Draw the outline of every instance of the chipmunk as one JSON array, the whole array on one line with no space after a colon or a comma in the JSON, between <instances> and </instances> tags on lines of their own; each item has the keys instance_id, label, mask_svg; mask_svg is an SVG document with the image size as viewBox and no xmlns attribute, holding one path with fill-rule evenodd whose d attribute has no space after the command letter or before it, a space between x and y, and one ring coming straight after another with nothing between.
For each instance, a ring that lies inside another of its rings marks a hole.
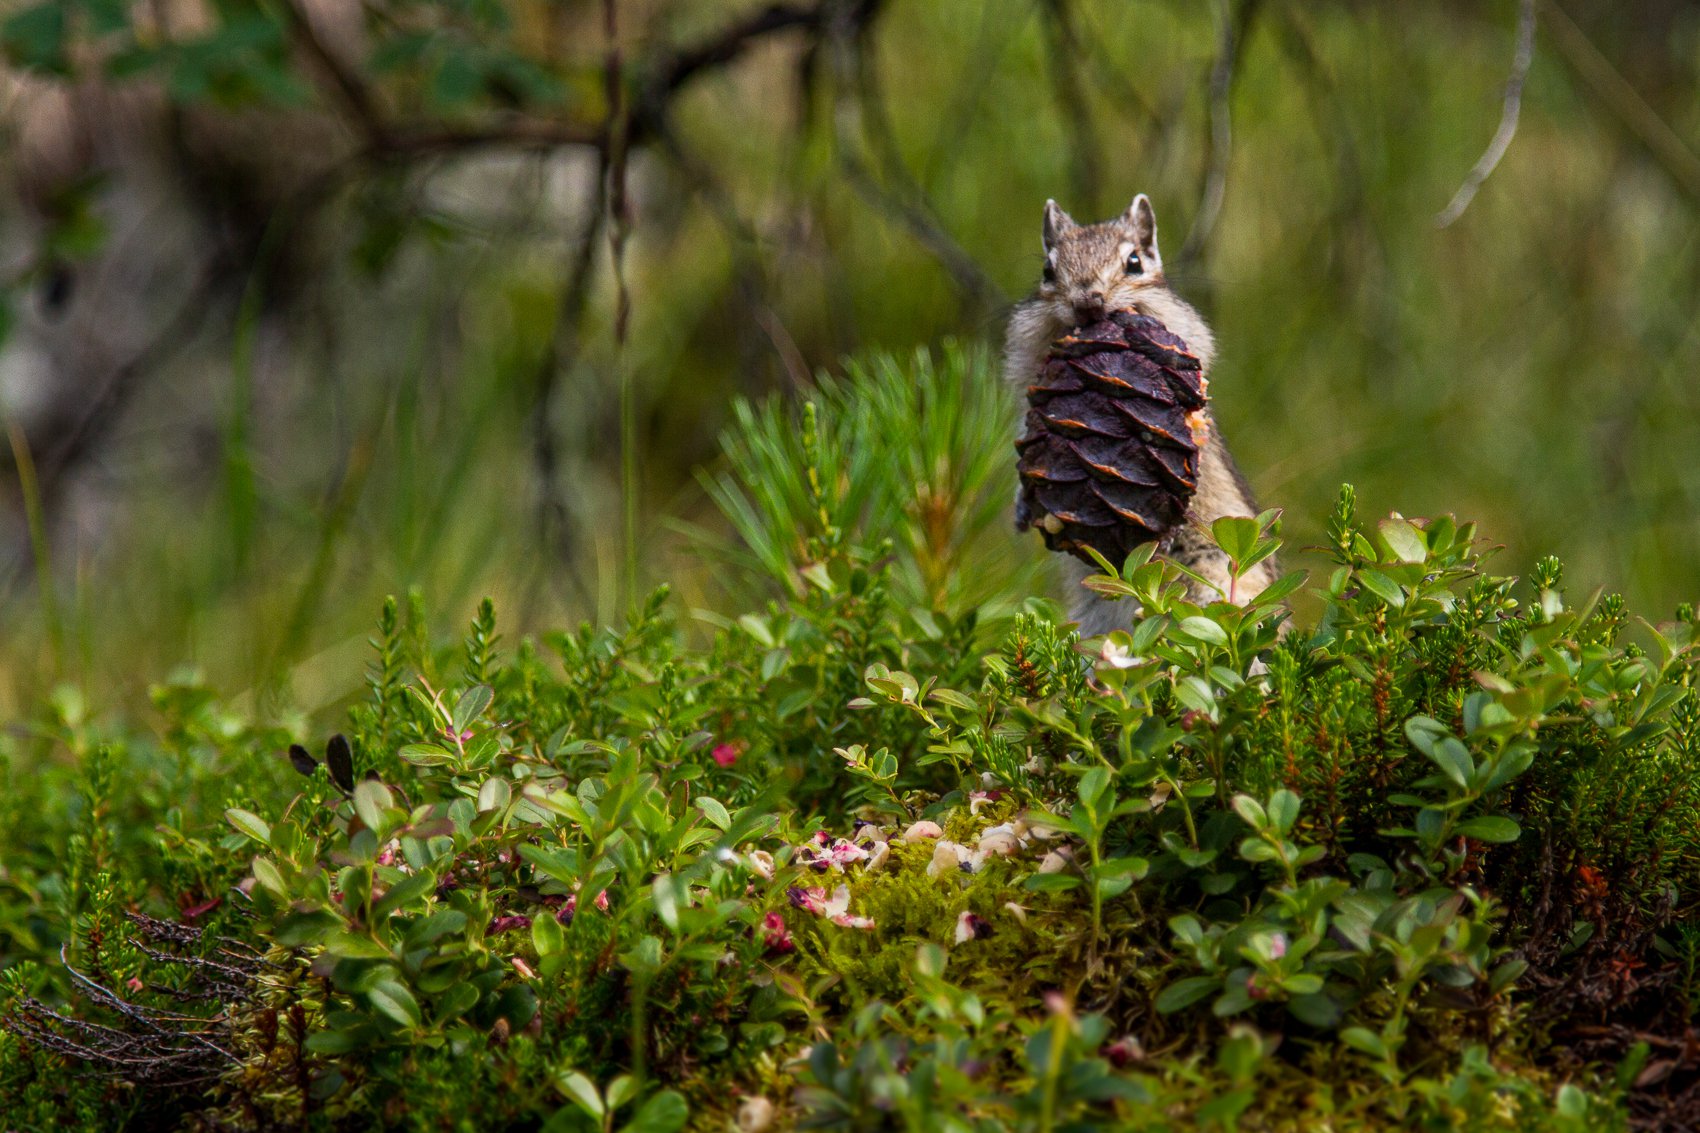
<instances>
[{"instance_id":1,"label":"chipmunk","mask_svg":"<svg viewBox=\"0 0 1700 1133\"><path fill-rule=\"evenodd\" d=\"M1148 197L1138 194L1126 212L1112 221L1080 226L1052 200L1046 202L1043 224L1044 270L1036 293L1013 309L1006 336L1005 375L1010 384L1024 391L1036 378L1052 343L1067 329L1099 320L1108 310L1131 309L1159 320L1197 355L1207 380L1217 352L1214 337L1203 316L1168 287L1159 253L1155 215ZM1259 563L1232 585L1226 557L1203 534L1221 516L1255 516L1259 513L1250 488L1229 453L1206 406L1206 437L1200 451L1198 485L1183 524L1161 539L1157 552L1208 579L1210 587L1191 585L1188 600L1202 604L1227 598L1244 605L1278 576L1273 558ZM1072 599L1071 612L1085 637L1128 628L1136 610L1130 601L1112 602L1080 587L1080 581L1097 570L1065 555Z\"/></svg>"}]
</instances>

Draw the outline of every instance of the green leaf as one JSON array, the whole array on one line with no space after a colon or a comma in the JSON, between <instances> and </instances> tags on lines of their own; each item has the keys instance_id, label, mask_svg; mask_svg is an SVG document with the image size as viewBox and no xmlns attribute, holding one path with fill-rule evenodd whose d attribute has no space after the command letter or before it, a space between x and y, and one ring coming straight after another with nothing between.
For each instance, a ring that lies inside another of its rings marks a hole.
<instances>
[{"instance_id":1,"label":"green leaf","mask_svg":"<svg viewBox=\"0 0 1700 1133\"><path fill-rule=\"evenodd\" d=\"M368 779L360 781L355 787L353 793L354 808L362 823L376 834L383 833L385 826L384 812L393 806L393 799L388 789L380 782Z\"/></svg>"},{"instance_id":2,"label":"green leaf","mask_svg":"<svg viewBox=\"0 0 1700 1133\"><path fill-rule=\"evenodd\" d=\"M1521 832L1519 824L1513 819L1501 816L1485 815L1468 819L1458 824L1454 829L1454 833L1481 841L1492 843L1511 843L1517 840Z\"/></svg>"},{"instance_id":3,"label":"green leaf","mask_svg":"<svg viewBox=\"0 0 1700 1133\"><path fill-rule=\"evenodd\" d=\"M1453 736L1446 736L1434 744L1429 758L1459 787L1467 787L1475 769L1470 753L1463 743Z\"/></svg>"},{"instance_id":4,"label":"green leaf","mask_svg":"<svg viewBox=\"0 0 1700 1133\"><path fill-rule=\"evenodd\" d=\"M1156 997L1155 1004L1159 1013L1168 1014L1184 1009L1208 997L1221 987L1220 979L1212 977L1188 977L1169 985Z\"/></svg>"},{"instance_id":5,"label":"green leaf","mask_svg":"<svg viewBox=\"0 0 1700 1133\"><path fill-rule=\"evenodd\" d=\"M419 1007L411 993L405 986L394 980L382 980L367 991L367 996L374 1009L399 1024L410 1029L420 1027L422 1020Z\"/></svg>"},{"instance_id":6,"label":"green leaf","mask_svg":"<svg viewBox=\"0 0 1700 1133\"><path fill-rule=\"evenodd\" d=\"M452 765L458 762L458 757L441 745L432 743L404 745L398 752L399 757L417 766L427 767Z\"/></svg>"},{"instance_id":7,"label":"green leaf","mask_svg":"<svg viewBox=\"0 0 1700 1133\"><path fill-rule=\"evenodd\" d=\"M558 1090L578 1105L580 1109L595 1121L600 1122L605 1112L601 1095L589 1078L577 1071L562 1071L555 1076L554 1083Z\"/></svg>"},{"instance_id":8,"label":"green leaf","mask_svg":"<svg viewBox=\"0 0 1700 1133\"><path fill-rule=\"evenodd\" d=\"M255 857L252 862L252 869L256 882L279 897L288 898L289 894L282 876L276 865L265 857Z\"/></svg>"},{"instance_id":9,"label":"green leaf","mask_svg":"<svg viewBox=\"0 0 1700 1133\"><path fill-rule=\"evenodd\" d=\"M1231 801L1233 809L1246 823L1256 829L1261 830L1269 826L1269 818L1262 805L1252 796L1245 794L1236 794Z\"/></svg>"},{"instance_id":10,"label":"green leaf","mask_svg":"<svg viewBox=\"0 0 1700 1133\"><path fill-rule=\"evenodd\" d=\"M421 946L444 936L462 931L467 923L467 916L459 910L448 909L436 912L413 925L408 931L406 937L407 946L411 949Z\"/></svg>"},{"instance_id":11,"label":"green leaf","mask_svg":"<svg viewBox=\"0 0 1700 1133\"><path fill-rule=\"evenodd\" d=\"M1196 615L1181 619L1178 626L1179 630L1187 635L1200 641L1219 646L1226 646L1229 641L1228 633L1215 621L1206 617Z\"/></svg>"},{"instance_id":12,"label":"green leaf","mask_svg":"<svg viewBox=\"0 0 1700 1133\"><path fill-rule=\"evenodd\" d=\"M1383 573L1372 569L1364 569L1357 573L1358 580L1365 588L1395 609L1400 608L1404 605L1405 595L1399 584Z\"/></svg>"},{"instance_id":13,"label":"green leaf","mask_svg":"<svg viewBox=\"0 0 1700 1133\"><path fill-rule=\"evenodd\" d=\"M1289 833L1293 827L1300 812L1300 799L1295 793L1287 789L1283 788L1275 791L1271 797L1268 806L1268 817L1282 835Z\"/></svg>"},{"instance_id":14,"label":"green leaf","mask_svg":"<svg viewBox=\"0 0 1700 1133\"><path fill-rule=\"evenodd\" d=\"M373 905L371 918L375 921L434 892L437 886L437 878L430 871L420 871L389 887L383 896Z\"/></svg>"},{"instance_id":15,"label":"green leaf","mask_svg":"<svg viewBox=\"0 0 1700 1133\"><path fill-rule=\"evenodd\" d=\"M1351 1047L1380 1060L1386 1060L1389 1055L1388 1048L1380 1036L1364 1027L1349 1027L1340 1032L1340 1039Z\"/></svg>"},{"instance_id":16,"label":"green leaf","mask_svg":"<svg viewBox=\"0 0 1700 1133\"><path fill-rule=\"evenodd\" d=\"M624 1127L629 1133L675 1133L684 1127L689 1114L689 1108L683 1096L672 1090L663 1090L649 1098Z\"/></svg>"},{"instance_id":17,"label":"green leaf","mask_svg":"<svg viewBox=\"0 0 1700 1133\"><path fill-rule=\"evenodd\" d=\"M1378 530L1383 540L1396 558L1402 562L1413 564L1425 562L1428 553L1427 546L1422 534L1413 524L1403 518L1390 518L1379 521Z\"/></svg>"},{"instance_id":18,"label":"green leaf","mask_svg":"<svg viewBox=\"0 0 1700 1133\"><path fill-rule=\"evenodd\" d=\"M1231 559L1242 564L1258 542L1259 526L1257 520L1249 517L1226 516L1217 519L1211 524L1212 535L1219 548Z\"/></svg>"},{"instance_id":19,"label":"green leaf","mask_svg":"<svg viewBox=\"0 0 1700 1133\"><path fill-rule=\"evenodd\" d=\"M1342 1016L1341 1007L1332 997L1324 993L1298 995L1291 999L1287 1005L1289 1013L1306 1024L1321 1029L1328 1029L1337 1025Z\"/></svg>"},{"instance_id":20,"label":"green leaf","mask_svg":"<svg viewBox=\"0 0 1700 1133\"><path fill-rule=\"evenodd\" d=\"M725 806L714 798L706 796L699 796L694 801L695 807L706 817L711 824L721 831L727 830L731 824L731 818Z\"/></svg>"},{"instance_id":21,"label":"green leaf","mask_svg":"<svg viewBox=\"0 0 1700 1133\"><path fill-rule=\"evenodd\" d=\"M1075 888L1084 883L1081 878L1075 875L1064 873L1037 873L1028 877L1024 883L1024 888L1033 892L1050 893L1061 892Z\"/></svg>"},{"instance_id":22,"label":"green leaf","mask_svg":"<svg viewBox=\"0 0 1700 1133\"><path fill-rule=\"evenodd\" d=\"M512 796L511 788L506 778L499 776L495 776L485 781L478 791L477 808L479 813L503 810L510 804Z\"/></svg>"},{"instance_id":23,"label":"green leaf","mask_svg":"<svg viewBox=\"0 0 1700 1133\"><path fill-rule=\"evenodd\" d=\"M493 690L487 685L479 684L469 688L459 697L451 715L453 731L459 736L470 730L472 724L489 708L494 698Z\"/></svg>"},{"instance_id":24,"label":"green leaf","mask_svg":"<svg viewBox=\"0 0 1700 1133\"><path fill-rule=\"evenodd\" d=\"M225 811L226 820L239 831L258 842L269 847L271 831L269 825L256 815L251 812L237 808L230 808Z\"/></svg>"},{"instance_id":25,"label":"green leaf","mask_svg":"<svg viewBox=\"0 0 1700 1133\"><path fill-rule=\"evenodd\" d=\"M335 956L354 959L391 959L391 953L389 949L373 939L346 931L340 931L330 934L324 941L325 951Z\"/></svg>"},{"instance_id":26,"label":"green leaf","mask_svg":"<svg viewBox=\"0 0 1700 1133\"><path fill-rule=\"evenodd\" d=\"M677 931L679 927L679 917L680 895L676 880L671 874L663 873L654 878L651 886L653 902L658 916L669 929Z\"/></svg>"},{"instance_id":27,"label":"green leaf","mask_svg":"<svg viewBox=\"0 0 1700 1133\"><path fill-rule=\"evenodd\" d=\"M545 911L533 919L531 930L534 946L541 959L562 950L565 945L565 932L554 914Z\"/></svg>"}]
</instances>

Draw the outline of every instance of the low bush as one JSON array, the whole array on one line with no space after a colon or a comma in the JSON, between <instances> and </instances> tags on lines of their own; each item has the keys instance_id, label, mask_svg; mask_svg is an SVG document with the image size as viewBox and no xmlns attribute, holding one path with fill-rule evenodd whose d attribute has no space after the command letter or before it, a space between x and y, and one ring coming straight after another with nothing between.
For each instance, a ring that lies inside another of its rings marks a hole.
<instances>
[{"instance_id":1,"label":"low bush","mask_svg":"<svg viewBox=\"0 0 1700 1133\"><path fill-rule=\"evenodd\" d=\"M365 697L331 739L304 747L300 722L260 727L187 675L156 690L157 728L104 725L67 690L11 745L0 900L0 1100L8 1128L677 1130L682 1129L1538 1129L1683 1128L1700 1112L1686 1036L1695 1009L1700 845L1700 622L1635 626L1615 597L1571 601L1551 560L1526 583L1486 572L1476 532L1449 519L1360 521L1348 488L1328 523L1327 570L1289 575L1248 606L1188 604L1177 567L1141 556L1089 583L1140 608L1131 632L1081 643L1041 599L983 612L928 602L911 541L875 545L820 463L819 422L749 413L742 436L795 463L786 537L763 551L774 586L761 608L686 633L662 590L624 628L552 634L504 652L487 602L461 644L435 645L412 602L382 610ZM1274 514L1217 523L1212 536L1244 570L1277 547ZM1321 615L1296 626L1282 600L1307 586ZM774 526L752 492L746 523Z\"/></svg>"}]
</instances>

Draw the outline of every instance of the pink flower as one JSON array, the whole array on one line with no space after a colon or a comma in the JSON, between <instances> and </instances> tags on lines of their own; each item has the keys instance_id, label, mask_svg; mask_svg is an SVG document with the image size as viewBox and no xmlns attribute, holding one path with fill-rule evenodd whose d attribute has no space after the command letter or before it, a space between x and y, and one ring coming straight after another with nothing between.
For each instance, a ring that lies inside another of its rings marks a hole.
<instances>
[{"instance_id":1,"label":"pink flower","mask_svg":"<svg viewBox=\"0 0 1700 1133\"><path fill-rule=\"evenodd\" d=\"M192 922L214 909L222 903L222 898L215 896L205 901L182 908L180 912L181 920L186 923Z\"/></svg>"},{"instance_id":2,"label":"pink flower","mask_svg":"<svg viewBox=\"0 0 1700 1133\"><path fill-rule=\"evenodd\" d=\"M790 887L788 891L788 898L793 906L816 915L824 915L826 911L826 893L822 887Z\"/></svg>"},{"instance_id":3,"label":"pink flower","mask_svg":"<svg viewBox=\"0 0 1700 1133\"><path fill-rule=\"evenodd\" d=\"M848 912L850 894L847 886L840 884L825 905L824 912L836 925L849 928L867 930L875 927L875 922L870 918L853 915Z\"/></svg>"},{"instance_id":4,"label":"pink flower","mask_svg":"<svg viewBox=\"0 0 1700 1133\"><path fill-rule=\"evenodd\" d=\"M558 923L570 926L576 914L577 904L577 895L573 894L568 896L564 903L555 914Z\"/></svg>"},{"instance_id":5,"label":"pink flower","mask_svg":"<svg viewBox=\"0 0 1700 1133\"><path fill-rule=\"evenodd\" d=\"M725 768L733 766L736 762L744 749L744 744L740 741L721 742L714 747L711 754L714 761L718 766Z\"/></svg>"},{"instance_id":6,"label":"pink flower","mask_svg":"<svg viewBox=\"0 0 1700 1133\"><path fill-rule=\"evenodd\" d=\"M795 943L791 938L782 915L776 912L768 912L763 919L763 939L767 954L772 955L788 953L795 950Z\"/></svg>"},{"instance_id":7,"label":"pink flower","mask_svg":"<svg viewBox=\"0 0 1700 1133\"><path fill-rule=\"evenodd\" d=\"M1288 942L1284 933L1278 932L1272 935L1270 942L1270 953L1273 959L1280 959L1286 955L1288 948Z\"/></svg>"},{"instance_id":8,"label":"pink flower","mask_svg":"<svg viewBox=\"0 0 1700 1133\"><path fill-rule=\"evenodd\" d=\"M829 858L833 864L841 867L848 864L865 861L870 856L868 851L843 838L839 838L833 842L828 851Z\"/></svg>"},{"instance_id":9,"label":"pink flower","mask_svg":"<svg viewBox=\"0 0 1700 1133\"><path fill-rule=\"evenodd\" d=\"M1103 1054L1112 1065L1118 1068L1124 1068L1133 1063L1144 1060L1145 1052L1137 1038L1131 1035L1127 1035L1103 1047Z\"/></svg>"},{"instance_id":10,"label":"pink flower","mask_svg":"<svg viewBox=\"0 0 1700 1133\"><path fill-rule=\"evenodd\" d=\"M969 911L964 911L959 915L955 935L955 942L960 944L970 940L985 938L992 934L993 929L990 923Z\"/></svg>"},{"instance_id":11,"label":"pink flower","mask_svg":"<svg viewBox=\"0 0 1700 1133\"><path fill-rule=\"evenodd\" d=\"M492 936L516 929L530 928L531 918L525 915L515 914L494 918L487 929L486 936Z\"/></svg>"},{"instance_id":12,"label":"pink flower","mask_svg":"<svg viewBox=\"0 0 1700 1133\"><path fill-rule=\"evenodd\" d=\"M598 911L606 913L609 908L609 899L606 890L601 890L597 895L593 902Z\"/></svg>"}]
</instances>

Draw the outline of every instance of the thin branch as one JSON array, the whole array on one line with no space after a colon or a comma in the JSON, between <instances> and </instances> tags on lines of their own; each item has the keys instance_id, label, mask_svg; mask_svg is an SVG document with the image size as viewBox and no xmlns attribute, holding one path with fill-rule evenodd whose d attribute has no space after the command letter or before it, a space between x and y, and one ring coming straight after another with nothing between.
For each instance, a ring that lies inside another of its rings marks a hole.
<instances>
[{"instance_id":1,"label":"thin branch","mask_svg":"<svg viewBox=\"0 0 1700 1133\"><path fill-rule=\"evenodd\" d=\"M579 351L581 322L588 305L606 217L606 173L600 162L588 214L575 246L569 245L570 256L550 338L540 363L531 420L534 460L539 483L540 532L555 534L553 549L559 562L572 562L572 515L558 485L559 456L553 414L560 378L572 365ZM576 570L570 572L574 580L582 583Z\"/></svg>"},{"instance_id":2,"label":"thin branch","mask_svg":"<svg viewBox=\"0 0 1700 1133\"><path fill-rule=\"evenodd\" d=\"M1096 209L1102 180L1100 146L1090 104L1080 79L1084 51L1075 27L1073 10L1069 0L1044 0L1045 23L1049 31L1048 56L1054 91L1071 151L1071 207Z\"/></svg>"},{"instance_id":3,"label":"thin branch","mask_svg":"<svg viewBox=\"0 0 1700 1133\"><path fill-rule=\"evenodd\" d=\"M337 95L354 118L369 143L382 142L385 127L375 97L362 78L352 70L327 46L298 0L285 0L284 7L296 37L308 54L332 84Z\"/></svg>"},{"instance_id":4,"label":"thin branch","mask_svg":"<svg viewBox=\"0 0 1700 1133\"><path fill-rule=\"evenodd\" d=\"M833 116L839 164L853 188L867 204L908 230L911 236L940 263L981 314L1005 307L1007 298L985 271L955 240L936 217L924 192L912 181L891 133L872 63L866 48L867 33L882 0L859 0L828 27L836 92ZM858 138L863 136L883 160L885 177L897 186L889 189L862 158Z\"/></svg>"},{"instance_id":5,"label":"thin branch","mask_svg":"<svg viewBox=\"0 0 1700 1133\"><path fill-rule=\"evenodd\" d=\"M1231 95L1246 37L1261 0L1241 0L1236 10L1228 0L1222 0L1220 40L1208 82L1209 130L1207 135L1205 168L1199 208L1177 259L1180 264L1189 264L1201 256L1214 230L1224 202L1232 142L1231 115Z\"/></svg>"},{"instance_id":6,"label":"thin branch","mask_svg":"<svg viewBox=\"0 0 1700 1133\"><path fill-rule=\"evenodd\" d=\"M621 605L626 612L636 607L638 578L638 530L641 465L638 452L637 389L626 355L632 301L625 272L625 252L631 229L631 206L628 194L627 167L631 117L625 94L624 63L619 41L618 0L603 0L603 29L606 43L605 92L608 109L602 150L608 218L607 230L615 297L613 358L619 394L619 416L623 551ZM640 1047L638 1077L642 1071Z\"/></svg>"},{"instance_id":7,"label":"thin branch","mask_svg":"<svg viewBox=\"0 0 1700 1133\"><path fill-rule=\"evenodd\" d=\"M1505 86L1500 123L1487 148L1470 171L1448 204L1435 218L1436 228L1447 228L1461 217L1480 188L1502 160L1516 134L1524 85L1533 60L1536 23L1536 0L1520 0L1513 65Z\"/></svg>"},{"instance_id":8,"label":"thin branch","mask_svg":"<svg viewBox=\"0 0 1700 1133\"><path fill-rule=\"evenodd\" d=\"M1665 121L1557 5L1556 0L1540 0L1552 45L1629 133L1637 140L1685 194L1700 201L1700 159L1682 138Z\"/></svg>"}]
</instances>

